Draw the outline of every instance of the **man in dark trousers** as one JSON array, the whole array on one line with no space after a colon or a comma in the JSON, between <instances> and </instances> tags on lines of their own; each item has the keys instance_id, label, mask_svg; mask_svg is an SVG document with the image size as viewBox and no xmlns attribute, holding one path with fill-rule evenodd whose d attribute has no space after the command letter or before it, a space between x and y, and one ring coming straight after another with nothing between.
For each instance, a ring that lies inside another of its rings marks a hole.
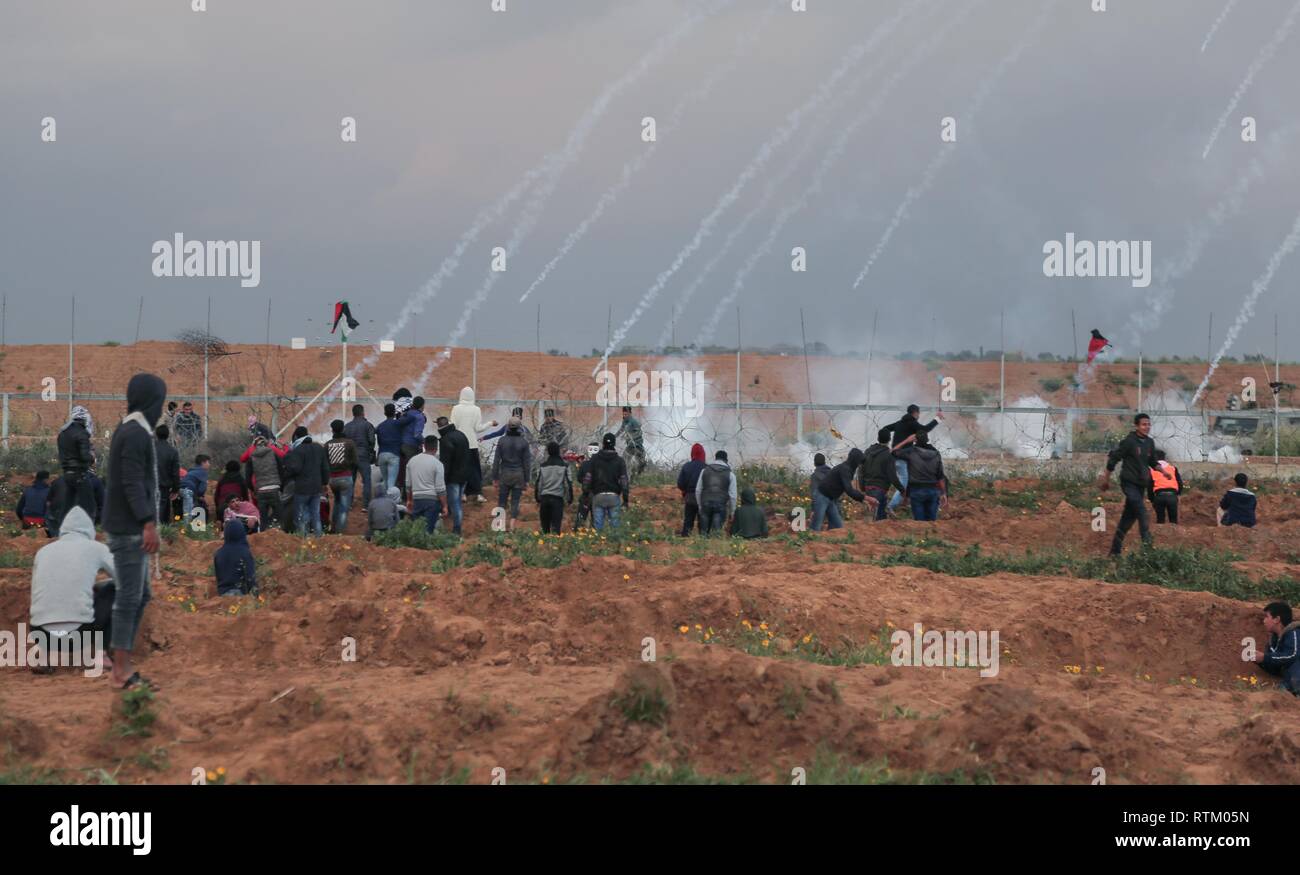
<instances>
[{"instance_id":1,"label":"man in dark trousers","mask_svg":"<svg viewBox=\"0 0 1300 875\"><path fill-rule=\"evenodd\" d=\"M1109 489L1112 471L1122 463L1120 483L1125 499L1124 510L1114 536L1110 552L1111 557L1122 554L1123 539L1135 521L1139 524L1141 540L1149 547L1152 542L1149 517L1144 497L1152 482L1151 471L1157 466L1156 449L1153 441L1149 436L1151 429L1151 419L1146 413L1138 413L1134 419L1135 429L1109 453L1105 472L1099 486L1104 491Z\"/></svg>"},{"instance_id":2,"label":"man in dark trousers","mask_svg":"<svg viewBox=\"0 0 1300 875\"><path fill-rule=\"evenodd\" d=\"M936 411L936 418L925 424L921 424L919 420L920 407L914 404L908 406L906 413L900 420L883 427L882 431L889 431L892 435L892 448L896 449L905 441L920 431L930 432L943 418L942 411ZM908 483L908 472L906 460L895 459L896 476L903 489L896 491L888 506L888 511L894 511L901 502Z\"/></svg>"},{"instance_id":3,"label":"man in dark trousers","mask_svg":"<svg viewBox=\"0 0 1300 875\"><path fill-rule=\"evenodd\" d=\"M155 428L161 416L166 397L166 383L156 375L141 372L132 377L127 388L128 414L113 432L109 454L109 474L103 526L115 566L115 595L112 614L112 681L115 687L124 689L142 685L154 686L133 669L132 655L139 626L150 597L148 554L155 553L160 546L156 520L159 507Z\"/></svg>"},{"instance_id":4,"label":"man in dark trousers","mask_svg":"<svg viewBox=\"0 0 1300 875\"><path fill-rule=\"evenodd\" d=\"M323 529L320 511L320 497L329 487L330 474L325 447L313 442L305 426L299 426L294 430L292 448L284 462L287 477L293 481L292 515L295 531L305 534L309 529L318 537L322 536Z\"/></svg>"},{"instance_id":5,"label":"man in dark trousers","mask_svg":"<svg viewBox=\"0 0 1300 875\"><path fill-rule=\"evenodd\" d=\"M703 533L703 523L696 497L696 487L701 473L706 466L706 451L702 444L694 443L691 449L690 460L684 464L679 473L677 486L683 497L684 519L680 537L688 537L694 527Z\"/></svg>"},{"instance_id":6,"label":"man in dark trousers","mask_svg":"<svg viewBox=\"0 0 1300 875\"><path fill-rule=\"evenodd\" d=\"M890 439L891 433L889 429L881 429L878 433L878 442L865 450L862 466L858 473L858 477L863 493L876 501L875 521L886 520L887 512L886 494L891 484L895 489L897 495L901 495L906 488L898 473L897 461L902 461L906 470L906 459L896 459L890 449Z\"/></svg>"},{"instance_id":7,"label":"man in dark trousers","mask_svg":"<svg viewBox=\"0 0 1300 875\"><path fill-rule=\"evenodd\" d=\"M453 527L453 533L459 536L462 532L463 514L463 502L466 484L471 477L471 452L468 438L445 416L439 416L436 421L440 437L440 460L443 464L447 503L447 512Z\"/></svg>"},{"instance_id":8,"label":"man in dark trousers","mask_svg":"<svg viewBox=\"0 0 1300 875\"><path fill-rule=\"evenodd\" d=\"M371 471L372 464L377 462L376 443L376 429L365 417L364 405L356 404L352 408L353 417L344 427L344 436L351 440L355 447L358 470L363 487L361 505L363 512L367 509L372 492Z\"/></svg>"},{"instance_id":9,"label":"man in dark trousers","mask_svg":"<svg viewBox=\"0 0 1300 875\"><path fill-rule=\"evenodd\" d=\"M1157 464L1151 471L1152 480L1148 495L1155 510L1157 524L1164 524L1167 516L1170 524L1177 525L1179 497L1183 490L1183 482L1176 466L1166 460L1166 454L1162 449L1155 452Z\"/></svg>"},{"instance_id":10,"label":"man in dark trousers","mask_svg":"<svg viewBox=\"0 0 1300 875\"><path fill-rule=\"evenodd\" d=\"M155 430L158 473L159 506L158 524L168 524L172 522L172 515L173 500L177 497L180 486L180 472L179 453L170 441L170 430L166 423L158 425Z\"/></svg>"},{"instance_id":11,"label":"man in dark trousers","mask_svg":"<svg viewBox=\"0 0 1300 875\"><path fill-rule=\"evenodd\" d=\"M74 506L81 506L93 520L96 515L96 507L93 494L86 475L95 461L91 441L93 422L89 411L81 405L73 406L69 421L62 426L56 441L59 461L63 474L54 521L56 527L68 510Z\"/></svg>"}]
</instances>

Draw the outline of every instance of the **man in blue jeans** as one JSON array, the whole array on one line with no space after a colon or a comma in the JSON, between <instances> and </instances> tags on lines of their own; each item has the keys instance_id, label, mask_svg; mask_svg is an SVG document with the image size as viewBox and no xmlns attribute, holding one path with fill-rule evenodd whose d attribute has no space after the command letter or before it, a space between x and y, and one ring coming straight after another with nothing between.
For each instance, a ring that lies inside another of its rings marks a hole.
<instances>
[{"instance_id":1,"label":"man in blue jeans","mask_svg":"<svg viewBox=\"0 0 1300 875\"><path fill-rule=\"evenodd\" d=\"M1155 442L1150 438L1151 420L1146 413L1137 413L1134 418L1134 430L1120 442L1108 455L1106 468L1099 487L1104 491L1109 489L1112 471L1122 463L1120 482L1125 501L1124 508L1112 542L1110 556L1121 556L1123 540L1134 522L1138 523L1142 542L1146 546L1153 544L1145 497L1152 481L1151 470L1157 466Z\"/></svg>"},{"instance_id":2,"label":"man in blue jeans","mask_svg":"<svg viewBox=\"0 0 1300 875\"><path fill-rule=\"evenodd\" d=\"M943 418L942 411L937 411L935 419L924 425L919 422L920 407L914 404L908 406L906 413L900 420L885 426L880 430L892 432L892 447L896 450L915 434L922 431L928 434ZM908 471L906 463L900 458L896 463L896 474L905 491L908 485ZM904 491L896 491L888 506L889 511L895 510L902 500Z\"/></svg>"},{"instance_id":3,"label":"man in blue jeans","mask_svg":"<svg viewBox=\"0 0 1300 875\"><path fill-rule=\"evenodd\" d=\"M440 460L443 465L447 504L447 511L453 527L453 533L459 536L462 532L463 514L463 501L466 485L470 475L471 458L468 438L445 416L439 416L436 423L440 438Z\"/></svg>"},{"instance_id":4,"label":"man in blue jeans","mask_svg":"<svg viewBox=\"0 0 1300 875\"><path fill-rule=\"evenodd\" d=\"M593 526L600 532L608 521L614 529L619 526L619 506L627 507L630 500L629 478L626 464L615 450L615 434L607 433L602 436L602 448L590 461L590 466L583 478L584 491L592 496Z\"/></svg>"},{"instance_id":5,"label":"man in blue jeans","mask_svg":"<svg viewBox=\"0 0 1300 875\"><path fill-rule=\"evenodd\" d=\"M300 425L293 433L292 449L285 458L285 467L288 478L294 483L293 506L295 530L301 533L312 532L317 537L322 537L323 531L320 509L320 495L327 490L330 477L326 451L323 446L313 442L306 428Z\"/></svg>"},{"instance_id":6,"label":"man in blue jeans","mask_svg":"<svg viewBox=\"0 0 1300 875\"><path fill-rule=\"evenodd\" d=\"M862 463L865 454L859 449L853 447L845 461L835 466L820 482L812 497L813 505L814 531L819 530L817 526L824 517L827 523L827 529L838 529L843 527L843 521L838 502L843 495L847 495L851 499L863 504L868 498L854 487L853 479Z\"/></svg>"},{"instance_id":7,"label":"man in blue jeans","mask_svg":"<svg viewBox=\"0 0 1300 875\"><path fill-rule=\"evenodd\" d=\"M921 430L914 433L908 444L894 451L907 467L908 472L906 493L910 499L913 519L917 521L937 521L940 507L947 504L947 483L940 453L930 445L927 431Z\"/></svg>"},{"instance_id":8,"label":"man in blue jeans","mask_svg":"<svg viewBox=\"0 0 1300 875\"><path fill-rule=\"evenodd\" d=\"M111 646L113 665L111 676L113 685L121 689L153 685L133 668L132 657L136 636L150 597L148 554L157 552L159 545L156 517L159 508L156 451L154 428L161 417L166 395L166 383L156 375L142 373L132 376L127 388L128 414L115 429L109 450L109 472L104 523L109 548L114 559L116 592L112 612Z\"/></svg>"},{"instance_id":9,"label":"man in blue jeans","mask_svg":"<svg viewBox=\"0 0 1300 875\"><path fill-rule=\"evenodd\" d=\"M398 423L395 404L390 402L384 405L385 420L374 429L377 445L377 462L380 469L385 495L388 489L396 486L400 459L402 428Z\"/></svg>"},{"instance_id":10,"label":"man in blue jeans","mask_svg":"<svg viewBox=\"0 0 1300 875\"><path fill-rule=\"evenodd\" d=\"M433 434L423 438L423 453L409 459L406 466L406 489L408 497L408 511L413 519L424 519L428 534L434 533L442 508L442 498L446 493L443 465L438 457L439 438Z\"/></svg>"}]
</instances>

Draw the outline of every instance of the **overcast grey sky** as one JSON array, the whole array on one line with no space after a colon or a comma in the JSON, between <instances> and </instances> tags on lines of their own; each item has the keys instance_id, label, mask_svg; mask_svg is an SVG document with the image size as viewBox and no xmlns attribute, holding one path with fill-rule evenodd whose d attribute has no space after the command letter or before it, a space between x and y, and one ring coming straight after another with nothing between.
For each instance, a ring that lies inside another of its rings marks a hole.
<instances>
[{"instance_id":1,"label":"overcast grey sky","mask_svg":"<svg viewBox=\"0 0 1300 875\"><path fill-rule=\"evenodd\" d=\"M346 296L373 341L436 270L479 213L564 142L594 99L705 0L508 0L508 12L490 12L491 0L210 0L200 14L185 0L0 0L0 288L7 296L8 342L65 342L70 298L76 294L79 341L133 340L139 296L146 296L142 337L165 338L202 322L211 295L214 332L231 341L262 341L269 296L272 340L321 335L333 301ZM791 220L740 295L746 343L797 342L801 306L813 340L864 350L877 308L884 351L929 348L942 350L998 346L999 310L1006 310L1007 348L1071 353L1070 308L1077 311L1081 349L1092 326L1123 342L1125 321L1150 307L1158 284L1139 290L1125 278L1045 278L1042 246L1071 232L1086 240L1152 240L1156 270L1182 254L1188 234L1258 160L1264 173L1179 283L1169 311L1142 343L1147 354L1205 354L1208 313L1215 313L1215 346L1300 213L1299 133L1270 151L1269 136L1300 123L1300 33L1292 32L1256 76L1206 159L1201 154L1253 61L1282 25L1295 0L1251 0L1232 9L1203 53L1200 47L1227 0L1110 0L1101 14L1086 0L1057 0L1041 33L998 82L927 193L918 197L860 289L851 286L902 200L940 149L940 118L965 116L981 83L1018 42L1045 0L987 0L897 86L829 172L824 192ZM901 0L808 0L809 12L791 13L789 0L733 0L612 100L473 323L481 346L533 349L537 303L542 307L542 345L583 353L604 344L607 304L618 326L669 265L766 140ZM691 340L782 207L803 193L828 146L887 76L968 0L939 0L935 13L922 8L858 68L881 58L884 72L807 122L774 154L629 334L628 343L654 343L675 299L815 130L817 140L689 305L675 336ZM736 41L771 7L778 9L751 49L661 142L644 168L526 304L517 299L640 151L642 117L664 124L677 102L729 61ZM261 286L241 289L237 279L153 277L151 245L179 233L193 240L261 240ZM514 227L522 201L478 238L412 329L420 345L443 343ZM1300 252L1285 261L1233 352L1272 352L1273 313L1281 313L1283 357L1300 358ZM790 271L791 247L808 248L808 272ZM1259 142L1242 143L1240 118L1257 118ZM341 142L340 119L357 119L357 143ZM57 142L41 142L42 118L56 119ZM734 315L729 315L716 340L734 343Z\"/></svg>"}]
</instances>

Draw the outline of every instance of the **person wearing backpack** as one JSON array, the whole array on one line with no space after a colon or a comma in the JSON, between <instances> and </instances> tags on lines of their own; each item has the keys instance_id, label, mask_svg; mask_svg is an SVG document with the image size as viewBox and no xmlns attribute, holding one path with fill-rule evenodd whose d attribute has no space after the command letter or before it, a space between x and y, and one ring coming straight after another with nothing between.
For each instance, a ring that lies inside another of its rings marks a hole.
<instances>
[{"instance_id":1,"label":"person wearing backpack","mask_svg":"<svg viewBox=\"0 0 1300 875\"><path fill-rule=\"evenodd\" d=\"M722 531L728 519L734 514L737 503L737 487L735 475L728 463L728 456L725 450L717 450L714 462L707 465L702 470L697 481L695 495L701 518L701 534L705 536Z\"/></svg>"}]
</instances>

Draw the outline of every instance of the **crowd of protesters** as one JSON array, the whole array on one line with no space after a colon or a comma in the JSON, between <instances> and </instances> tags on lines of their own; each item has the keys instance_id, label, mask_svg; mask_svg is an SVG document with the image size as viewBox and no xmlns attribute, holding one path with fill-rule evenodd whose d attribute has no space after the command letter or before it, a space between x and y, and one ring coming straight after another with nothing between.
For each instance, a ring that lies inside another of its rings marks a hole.
<instances>
[{"instance_id":1,"label":"crowd of protesters","mask_svg":"<svg viewBox=\"0 0 1300 875\"><path fill-rule=\"evenodd\" d=\"M622 425L580 456L566 452L569 431L550 409L535 438L516 407L504 426L484 418L468 386L448 415L438 416L429 435L424 399L400 388L377 426L366 419L364 405L353 405L351 421L334 420L323 445L298 425L287 444L251 416L247 449L221 465L218 480L209 485L212 458L197 451L183 468L204 430L190 403L171 404L164 422L165 382L153 374L136 374L127 385L127 414L111 433L107 483L97 477L93 419L85 407L75 406L56 438L61 476L51 482L49 471L38 471L14 508L23 528L44 527L54 543L38 552L33 574L32 625L44 636L94 630L108 638L112 681L117 687L155 686L135 669L132 658L140 622L151 596L148 556L159 549L159 525L218 526L223 542L212 560L218 595L257 594L256 563L248 537L273 526L315 537L346 532L358 483L367 540L412 518L431 534L443 527L461 535L466 500L482 501L485 478L497 488L495 505L508 531L516 529L523 494L531 488L543 535L562 532L566 509L577 503L574 527L617 529L630 502L632 482L646 462L640 425L624 407ZM853 447L837 465L816 453L810 483L812 531L842 528L844 497L864 505L875 522L891 518L905 498L915 521L934 521L948 505L951 486L940 453L928 437L943 415L923 424L914 404L901 419L879 430L876 442L864 451ZM684 510L680 536L768 537L770 511L758 505L753 488L741 485L722 448L708 461L705 446L696 443L676 479ZM1153 443L1149 415L1138 414L1133 429L1108 456L1101 486L1105 490L1118 466L1125 505L1111 545L1115 556L1135 522L1145 543L1152 542L1146 502L1154 507L1158 523L1178 524L1182 474ZM1256 661L1292 692L1300 691L1300 627L1284 602L1264 608L1269 644ZM1256 525L1256 499L1242 473L1219 503L1220 525ZM484 471L484 441L497 440L490 468ZM95 541L96 526L103 527L107 543ZM626 453L615 449L622 434Z\"/></svg>"}]
</instances>

